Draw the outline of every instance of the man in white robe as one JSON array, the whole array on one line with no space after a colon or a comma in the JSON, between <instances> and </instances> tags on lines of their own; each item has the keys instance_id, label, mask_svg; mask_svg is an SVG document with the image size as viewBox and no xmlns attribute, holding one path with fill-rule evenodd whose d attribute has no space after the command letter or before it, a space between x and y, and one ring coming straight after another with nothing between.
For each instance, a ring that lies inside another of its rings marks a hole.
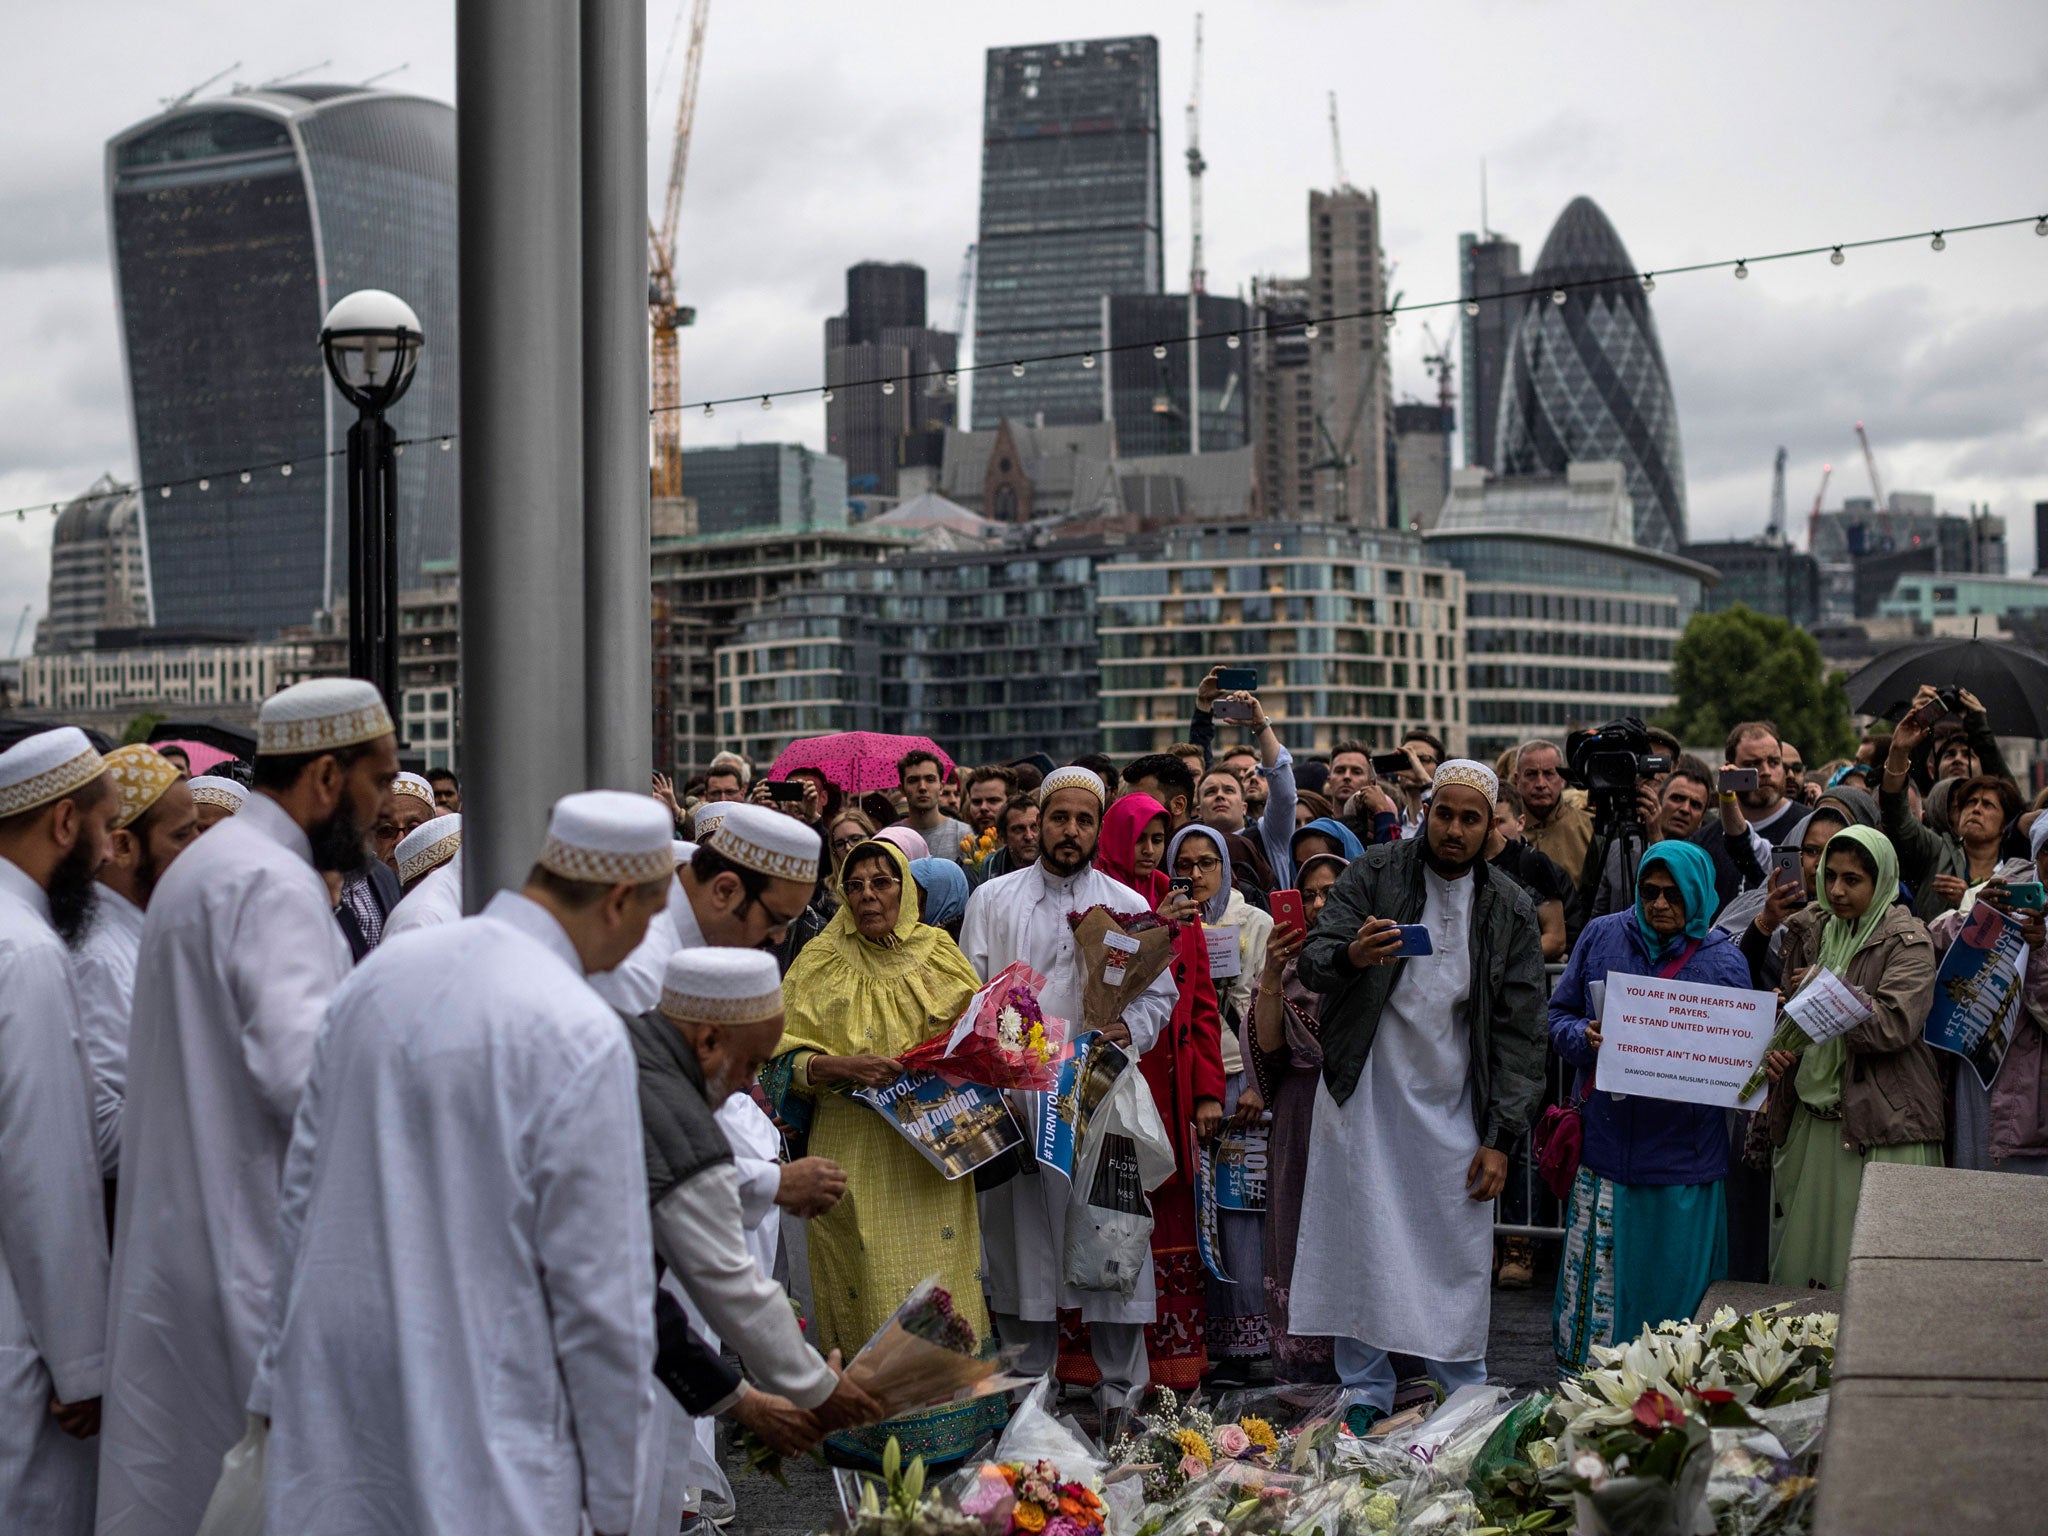
<instances>
[{"instance_id":1,"label":"man in white robe","mask_svg":"<svg viewBox=\"0 0 2048 1536\"><path fill-rule=\"evenodd\" d=\"M1028 1166L1023 1174L979 1197L986 1286L996 1327L1004 1343L1025 1345L1023 1371L1042 1375L1056 1364L1059 1307L1078 1307L1090 1328L1093 1356L1103 1376L1097 1399L1106 1411L1122 1409L1142 1394L1150 1378L1143 1326L1156 1320L1157 1286L1149 1252L1130 1300L1109 1292L1084 1292L1062 1282L1068 1187L1063 1179ZM1040 1000L1045 1012L1081 1029L1083 985L1069 916L1099 905L1127 915L1151 910L1141 895L1092 867L1106 796L1101 780L1086 768L1063 768L1047 776L1040 788L1040 857L1034 865L984 883L969 896L959 946L984 981L1020 960L1048 978ZM1176 993L1170 970L1162 973L1105 1033L1137 1057L1152 1046L1172 1014ZM1040 1094L1023 1095L1027 1125L1035 1124Z\"/></svg>"},{"instance_id":2,"label":"man in white robe","mask_svg":"<svg viewBox=\"0 0 2048 1536\"><path fill-rule=\"evenodd\" d=\"M500 892L479 916L383 945L333 997L295 1124L279 1220L280 1271L273 1322L248 1409L271 1420L266 1453L266 1529L298 1535L476 1531L528 1536L625 1533L633 1521L641 1444L653 1403L653 1265L632 1049L618 1019L583 979L628 954L661 907L669 874L669 817L648 797L598 790L558 801L540 857L521 892Z\"/></svg>"},{"instance_id":3,"label":"man in white robe","mask_svg":"<svg viewBox=\"0 0 2048 1536\"><path fill-rule=\"evenodd\" d=\"M66 727L31 736L0 756L0 1529L49 1536L84 1536L93 1529L96 1433L103 1389L107 1270L103 1197L84 1070L76 1043L77 1018L68 946L89 915L117 801L103 774L102 760L81 731Z\"/></svg>"},{"instance_id":4,"label":"man in white robe","mask_svg":"<svg viewBox=\"0 0 2048 1536\"><path fill-rule=\"evenodd\" d=\"M450 812L427 821L402 838L394 852L403 896L385 921L384 941L416 929L457 921L462 918L461 851L461 816Z\"/></svg>"},{"instance_id":5,"label":"man in white robe","mask_svg":"<svg viewBox=\"0 0 2048 1536\"><path fill-rule=\"evenodd\" d=\"M247 800L249 791L235 779L217 775L201 775L190 778L189 783L197 813L198 829L201 834L220 822L238 814Z\"/></svg>"},{"instance_id":6,"label":"man in white robe","mask_svg":"<svg viewBox=\"0 0 2048 1536\"><path fill-rule=\"evenodd\" d=\"M130 744L106 754L107 777L119 800L92 918L72 957L83 1045L91 1075L95 1132L103 1176L114 1179L118 1163L120 1118L125 1092L127 1051L136 962L145 912L159 879L199 831L192 789L170 760L146 745Z\"/></svg>"},{"instance_id":7,"label":"man in white robe","mask_svg":"<svg viewBox=\"0 0 2048 1536\"><path fill-rule=\"evenodd\" d=\"M1390 1411L1396 1384L1390 1353L1416 1354L1446 1391L1485 1381L1490 1309L1492 1202L1505 1183L1508 1153L1540 1101L1547 1044L1546 996L1540 934L1533 907L1519 885L1489 870L1483 855L1498 785L1490 768L1454 759L1436 770L1423 838L1373 846L1338 878L1298 963L1301 980L1323 996L1320 1036L1325 1058L1314 1111L1290 1304L1290 1327L1296 1334L1332 1336L1339 1380L1361 1393L1354 1429ZM1403 924L1426 927L1433 952L1403 959Z\"/></svg>"},{"instance_id":8,"label":"man in white robe","mask_svg":"<svg viewBox=\"0 0 2048 1536\"><path fill-rule=\"evenodd\" d=\"M355 679L319 679L284 689L261 705L255 788L237 814L202 834L180 857L152 896L138 956L112 1266L107 1393L101 1448L99 1529L103 1536L190 1536L209 1500L224 1455L243 1435L246 1403L268 1319L280 1174L319 1021L351 963L321 871L357 868L367 860L367 827L398 764L393 726L376 689Z\"/></svg>"}]
</instances>

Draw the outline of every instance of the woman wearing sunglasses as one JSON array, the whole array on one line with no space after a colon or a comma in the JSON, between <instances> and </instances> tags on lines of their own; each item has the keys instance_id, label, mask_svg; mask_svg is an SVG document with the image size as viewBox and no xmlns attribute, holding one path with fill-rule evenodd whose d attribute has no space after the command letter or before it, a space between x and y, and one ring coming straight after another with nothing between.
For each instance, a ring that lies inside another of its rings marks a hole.
<instances>
[{"instance_id":1,"label":"woman wearing sunglasses","mask_svg":"<svg viewBox=\"0 0 2048 1536\"><path fill-rule=\"evenodd\" d=\"M1565 1246L1556 1293L1553 1333L1556 1357L1567 1370L1586 1365L1593 1346L1626 1343L1647 1324L1691 1316L1710 1285L1727 1274L1725 1189L1729 1152L1725 1113L1720 1108L1635 1096L1615 1097L1591 1087L1602 1039L1592 988L1614 976L1662 977L1747 989L1750 969L1735 941L1711 924L1717 908L1713 859L1700 847L1683 840L1665 840L1648 847L1638 864L1635 908L1597 918L1588 925L1551 997L1549 1030L1552 1047L1574 1073L1573 1099L1581 1106L1584 1148L1567 1204Z\"/></svg>"}]
</instances>

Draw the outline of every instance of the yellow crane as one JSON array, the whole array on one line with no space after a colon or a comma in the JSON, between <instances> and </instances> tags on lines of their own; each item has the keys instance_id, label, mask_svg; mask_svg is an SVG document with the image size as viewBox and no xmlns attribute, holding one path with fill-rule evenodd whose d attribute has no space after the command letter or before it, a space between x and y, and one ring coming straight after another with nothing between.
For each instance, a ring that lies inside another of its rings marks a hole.
<instances>
[{"instance_id":1,"label":"yellow crane","mask_svg":"<svg viewBox=\"0 0 2048 1536\"><path fill-rule=\"evenodd\" d=\"M676 303L674 278L678 221L700 74L709 0L694 0L673 138L669 177L659 225L649 220L649 317L651 341L653 428L651 490L654 497L681 496L680 391L677 330L694 322L695 309Z\"/></svg>"}]
</instances>

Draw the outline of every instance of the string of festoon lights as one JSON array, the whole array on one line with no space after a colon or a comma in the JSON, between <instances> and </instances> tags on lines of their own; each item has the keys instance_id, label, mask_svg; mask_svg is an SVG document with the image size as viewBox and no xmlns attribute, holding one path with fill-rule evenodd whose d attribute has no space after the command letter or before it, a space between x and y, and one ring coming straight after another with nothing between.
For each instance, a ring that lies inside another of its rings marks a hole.
<instances>
[{"instance_id":1,"label":"string of festoon lights","mask_svg":"<svg viewBox=\"0 0 2048 1536\"><path fill-rule=\"evenodd\" d=\"M1935 254L1944 251L1950 237L2032 224L2035 235L2048 239L2048 213L2038 214L1651 269L1639 272L1528 286L1486 295L1487 303L1547 296L1561 307L1576 289L1612 290L1617 283L1637 282L1644 292L1654 292L1659 279L1725 270L1738 280L1748 279L1751 268L1768 263L1825 256L1833 266L1843 266L1850 251L1924 241ZM874 388L889 396L898 388L937 378L953 389L961 374L1007 371L1020 378L1032 367L1073 361L1090 370L1107 354L1144 350L1163 360L1174 347L1217 338L1216 332L1199 335L1181 334L1057 353L974 361L964 366L706 399L651 409L650 415L691 410L712 418L719 407L755 405L767 412L779 401L830 401L841 391ZM1220 333L1224 346L1236 350L1248 340L1271 334L1316 339L1322 326L1378 318L1390 327L1401 317L1457 307L1469 316L1480 313L1480 299L1467 296L1307 317L1262 325L1246 325ZM118 489L107 494L139 493L169 500L180 490L210 491L214 484L247 486L259 476L291 477L299 468L346 456L343 448ZM410 447L451 451L457 436L451 432L401 438L395 446L400 454ZM0 509L22 521L32 512L60 513L73 499Z\"/></svg>"}]
</instances>

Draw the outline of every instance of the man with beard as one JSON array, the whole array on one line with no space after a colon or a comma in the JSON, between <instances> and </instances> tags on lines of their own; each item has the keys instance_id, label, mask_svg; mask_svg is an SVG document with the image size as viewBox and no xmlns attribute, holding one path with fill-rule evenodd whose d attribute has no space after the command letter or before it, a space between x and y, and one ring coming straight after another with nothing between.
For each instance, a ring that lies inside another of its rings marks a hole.
<instances>
[{"instance_id":1,"label":"man with beard","mask_svg":"<svg viewBox=\"0 0 2048 1536\"><path fill-rule=\"evenodd\" d=\"M81 1024L81 1041L91 1076L95 1135L104 1177L116 1177L136 960L146 910L160 877L199 832L191 785L163 755L144 745L125 745L105 756L107 775L117 798L107 859L99 871L96 910L72 957Z\"/></svg>"},{"instance_id":2,"label":"man with beard","mask_svg":"<svg viewBox=\"0 0 2048 1536\"><path fill-rule=\"evenodd\" d=\"M546 839L520 890L498 892L481 914L383 947L332 995L295 1117L278 1200L276 1293L247 1411L271 1421L265 1456L265 1529L277 1533L626 1532L636 1506L640 1449L652 1409L653 1275L633 1054L622 1024L584 982L631 951L663 904L672 875L671 815L648 795L599 791L567 795L552 808Z\"/></svg>"},{"instance_id":3,"label":"man with beard","mask_svg":"<svg viewBox=\"0 0 2048 1536\"><path fill-rule=\"evenodd\" d=\"M310 1067L315 1030L351 963L321 874L354 872L365 860L367 826L398 766L393 724L375 687L355 679L317 679L282 690L260 706L254 790L239 813L195 841L160 881L146 916L137 963L111 1284L107 1401L100 1470L100 1530L104 1536L189 1536L205 1510L224 1454L242 1437L249 1391L268 1316L277 1240L279 1185L292 1119Z\"/></svg>"},{"instance_id":4,"label":"man with beard","mask_svg":"<svg viewBox=\"0 0 2048 1536\"><path fill-rule=\"evenodd\" d=\"M1537 919L1525 891L1489 868L1483 857L1498 786L1493 770L1470 760L1451 760L1437 769L1422 838L1371 847L1336 882L1297 963L1302 983L1321 995L1323 1073L1316 1100L1290 1305L1293 1333L1332 1336L1340 1381L1363 1395L1352 1415L1355 1432L1390 1410L1396 1385L1390 1353L1416 1354L1446 1391L1485 1381L1494 1200L1505 1184L1509 1154L1541 1099L1547 1046L1546 988ZM1427 928L1433 952L1403 959L1403 924Z\"/></svg>"},{"instance_id":5,"label":"man with beard","mask_svg":"<svg viewBox=\"0 0 2048 1536\"><path fill-rule=\"evenodd\" d=\"M979 1197L989 1307L1004 1343L1024 1345L1024 1374L1043 1375L1056 1364L1059 1307L1077 1307L1090 1327L1093 1356L1103 1378L1097 1401L1105 1413L1124 1408L1143 1392L1150 1378L1143 1327L1156 1319L1156 1285L1149 1251L1130 1300L1111 1292L1084 1292L1061 1282L1068 1200L1065 1183L1026 1165L1023 1175ZM1048 774L1040 790L1039 860L1025 868L987 882L970 895L959 946L984 981L1020 960L1048 978L1040 999L1046 1013L1077 1023L1083 1018L1081 962L1068 916L1101 905L1120 915L1148 912L1151 905L1137 892L1093 868L1106 796L1102 780L1088 769L1067 767ZM1137 1057L1152 1046L1173 1011L1177 993L1169 967L1102 1033ZM1027 1093L1024 1125L1036 1124L1039 1096Z\"/></svg>"},{"instance_id":6,"label":"man with beard","mask_svg":"<svg viewBox=\"0 0 2048 1536\"><path fill-rule=\"evenodd\" d=\"M83 1536L93 1529L95 1435L103 1386L107 1272L103 1202L88 1099L74 1039L77 1023L69 953L90 915L117 801L104 777L103 762L81 730L65 727L31 736L0 755L0 1361L0 1523L10 1530Z\"/></svg>"}]
</instances>

